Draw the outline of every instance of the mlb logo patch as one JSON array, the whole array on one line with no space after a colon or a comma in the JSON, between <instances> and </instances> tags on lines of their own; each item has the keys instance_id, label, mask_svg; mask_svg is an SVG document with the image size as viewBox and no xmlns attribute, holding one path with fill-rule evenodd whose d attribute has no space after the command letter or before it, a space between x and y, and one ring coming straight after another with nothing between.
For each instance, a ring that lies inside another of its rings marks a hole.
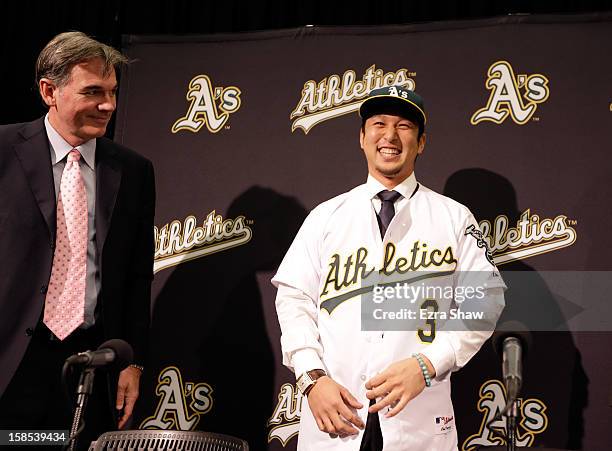
<instances>
[{"instance_id":1,"label":"mlb logo patch","mask_svg":"<svg viewBox=\"0 0 612 451\"><path fill-rule=\"evenodd\" d=\"M437 416L435 418L436 434L444 434L448 433L453 430L454 422L454 416Z\"/></svg>"}]
</instances>

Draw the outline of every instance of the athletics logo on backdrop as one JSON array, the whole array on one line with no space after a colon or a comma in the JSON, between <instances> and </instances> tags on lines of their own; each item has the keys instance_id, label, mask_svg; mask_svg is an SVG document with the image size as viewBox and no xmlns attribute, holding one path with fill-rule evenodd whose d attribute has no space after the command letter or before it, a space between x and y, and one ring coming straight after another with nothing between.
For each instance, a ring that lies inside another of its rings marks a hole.
<instances>
[{"instance_id":1,"label":"athletics logo on backdrop","mask_svg":"<svg viewBox=\"0 0 612 451\"><path fill-rule=\"evenodd\" d=\"M542 219L536 214L532 214L530 209L526 209L520 216L515 227L510 227L508 217L504 215L499 215L491 222L487 220L480 221L479 225L482 232L482 239L486 240L488 246L493 254L493 260L497 266L502 264L557 250L572 245L577 238L576 230L569 224L575 224L576 220L570 220L564 215L559 215L552 219L547 218Z\"/></svg>"},{"instance_id":2,"label":"athletics logo on backdrop","mask_svg":"<svg viewBox=\"0 0 612 451\"><path fill-rule=\"evenodd\" d=\"M235 86L213 88L210 78L206 75L198 75L191 80L186 96L186 99L191 101L187 114L176 121L173 125L171 130L173 134L183 130L197 133L204 124L211 133L217 133L225 126L230 114L235 112L241 107L241 90Z\"/></svg>"},{"instance_id":3,"label":"athletics logo on backdrop","mask_svg":"<svg viewBox=\"0 0 612 451\"><path fill-rule=\"evenodd\" d=\"M497 414L503 410L506 404L506 393L503 384L497 380L489 380L482 385L479 392L480 397L476 407L483 415L479 432L468 437L463 444L462 451L471 451L477 449L481 446L505 445L505 440L501 437L506 435L506 422L504 417L487 426L489 422L493 420ZM525 399L519 398L519 418L517 422L517 446L528 447L534 443L535 436L546 430L548 423L548 418L545 412L548 408L541 400L534 398Z\"/></svg>"},{"instance_id":4,"label":"athletics logo on backdrop","mask_svg":"<svg viewBox=\"0 0 612 451\"><path fill-rule=\"evenodd\" d=\"M536 111L538 105L546 101L549 96L548 78L541 74L521 74L515 75L513 68L507 61L497 61L489 67L485 84L486 88L491 91L486 107L480 109L473 114L470 120L472 125L476 125L483 121L490 121L500 125L509 116L515 123L522 125L531 119Z\"/></svg>"},{"instance_id":5,"label":"athletics logo on backdrop","mask_svg":"<svg viewBox=\"0 0 612 451\"><path fill-rule=\"evenodd\" d=\"M178 368L171 366L162 370L159 375L156 393L160 398L156 408L155 414L145 419L140 425L140 429L161 429L184 430L194 430L203 415L212 410L213 402L212 396L213 390L209 384L188 382L183 383L181 374Z\"/></svg>"},{"instance_id":6,"label":"athletics logo on backdrop","mask_svg":"<svg viewBox=\"0 0 612 451\"><path fill-rule=\"evenodd\" d=\"M253 232L249 226L253 221L247 219L243 216L239 216L234 219L225 219L213 209L202 222L202 226L198 226L196 217L191 215L182 221L176 220L161 227L154 227L155 245L154 273L166 268L191 260L209 255L248 243L252 237Z\"/></svg>"},{"instance_id":7,"label":"athletics logo on backdrop","mask_svg":"<svg viewBox=\"0 0 612 451\"><path fill-rule=\"evenodd\" d=\"M386 86L399 85L411 90L415 89L416 84L414 80L417 72L410 72L404 68L385 73L382 69L376 69L376 65L372 65L366 70L361 79L357 80L356 71L348 70L341 75L333 74L318 82L311 80L304 83L300 99L295 109L291 112L290 117L292 121L292 132L299 128L306 134L315 126L325 121L358 111L363 99L368 95L371 90Z\"/></svg>"}]
</instances>

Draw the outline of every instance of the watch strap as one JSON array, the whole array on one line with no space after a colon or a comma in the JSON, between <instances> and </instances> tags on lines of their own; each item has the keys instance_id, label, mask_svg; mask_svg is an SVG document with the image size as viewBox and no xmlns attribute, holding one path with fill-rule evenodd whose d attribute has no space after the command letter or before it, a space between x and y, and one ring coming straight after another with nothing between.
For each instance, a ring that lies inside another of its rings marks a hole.
<instances>
[{"instance_id":1,"label":"watch strap","mask_svg":"<svg viewBox=\"0 0 612 451\"><path fill-rule=\"evenodd\" d=\"M322 377L327 375L323 369L315 369L306 372L301 375L297 381L297 386L301 393L306 397L314 386L318 379Z\"/></svg>"}]
</instances>

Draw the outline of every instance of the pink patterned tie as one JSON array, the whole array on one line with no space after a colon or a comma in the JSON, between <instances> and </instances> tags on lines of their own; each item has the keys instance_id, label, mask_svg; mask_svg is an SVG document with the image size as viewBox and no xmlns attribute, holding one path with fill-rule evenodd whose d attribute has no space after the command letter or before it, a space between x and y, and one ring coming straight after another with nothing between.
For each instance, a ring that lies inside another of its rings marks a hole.
<instances>
[{"instance_id":1,"label":"pink patterned tie","mask_svg":"<svg viewBox=\"0 0 612 451\"><path fill-rule=\"evenodd\" d=\"M84 322L84 312L88 223L87 197L79 166L80 153L74 148L68 155L67 162L62 175L57 205L57 232L56 245L50 279L45 304L44 317L43 322L62 341Z\"/></svg>"}]
</instances>

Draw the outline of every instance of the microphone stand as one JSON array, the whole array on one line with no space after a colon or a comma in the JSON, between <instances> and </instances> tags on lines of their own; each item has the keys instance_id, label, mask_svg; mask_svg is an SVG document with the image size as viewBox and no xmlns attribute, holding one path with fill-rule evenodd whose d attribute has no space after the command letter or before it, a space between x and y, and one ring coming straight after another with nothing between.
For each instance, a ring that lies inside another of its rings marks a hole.
<instances>
[{"instance_id":1,"label":"microphone stand","mask_svg":"<svg viewBox=\"0 0 612 451\"><path fill-rule=\"evenodd\" d=\"M518 414L519 395L522 382L522 348L521 341L516 337L506 337L503 342L503 350L502 367L507 396L507 404L503 412L506 417L507 434L507 451L515 451L516 447L516 425Z\"/></svg>"},{"instance_id":2,"label":"microphone stand","mask_svg":"<svg viewBox=\"0 0 612 451\"><path fill-rule=\"evenodd\" d=\"M507 419L506 423L507 427L507 451L516 451L516 422L518 415L519 400L515 398L515 399L510 400L509 408L505 415Z\"/></svg>"},{"instance_id":3,"label":"microphone stand","mask_svg":"<svg viewBox=\"0 0 612 451\"><path fill-rule=\"evenodd\" d=\"M84 428L84 421L82 417L86 408L88 399L92 392L93 386L95 367L87 367L82 372L80 376L78 386L76 391L77 395L77 401L73 419L72 427L70 432L70 436L68 450L70 451L74 451L77 437L81 433Z\"/></svg>"}]
</instances>

